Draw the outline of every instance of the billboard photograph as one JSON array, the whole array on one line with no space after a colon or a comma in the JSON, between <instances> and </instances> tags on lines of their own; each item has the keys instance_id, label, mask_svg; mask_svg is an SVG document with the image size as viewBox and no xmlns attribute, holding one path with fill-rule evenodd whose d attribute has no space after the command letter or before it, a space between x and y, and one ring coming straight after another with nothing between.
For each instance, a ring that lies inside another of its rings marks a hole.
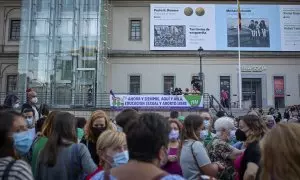
<instances>
[{"instance_id":1,"label":"billboard photograph","mask_svg":"<svg viewBox=\"0 0 300 180\"><path fill-rule=\"evenodd\" d=\"M243 47L270 47L269 23L268 19L258 19L250 18L248 19L242 19L241 23L242 27L240 31L240 46ZM236 18L230 18L228 19L227 20L227 46L230 47L238 47L238 28L237 23L238 19Z\"/></svg>"},{"instance_id":2,"label":"billboard photograph","mask_svg":"<svg viewBox=\"0 0 300 180\"><path fill-rule=\"evenodd\" d=\"M151 4L150 13L150 50L196 50L201 46L206 50L216 50L227 51L238 50L238 13L236 4L222 4L218 5L214 4ZM243 51L300 51L300 23L300 5L265 5L241 4L241 11L240 49Z\"/></svg>"}]
</instances>

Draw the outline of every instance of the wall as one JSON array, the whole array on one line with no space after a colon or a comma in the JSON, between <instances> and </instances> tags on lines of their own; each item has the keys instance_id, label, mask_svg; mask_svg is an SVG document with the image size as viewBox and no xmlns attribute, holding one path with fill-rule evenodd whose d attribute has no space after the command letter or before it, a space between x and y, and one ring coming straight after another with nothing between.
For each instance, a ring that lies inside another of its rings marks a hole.
<instances>
[{"instance_id":1,"label":"wall","mask_svg":"<svg viewBox=\"0 0 300 180\"><path fill-rule=\"evenodd\" d=\"M190 82L193 75L197 75L199 71L199 60L197 56L195 58L191 57L180 57L176 58L172 57L155 57L151 58L151 57L112 58L111 61L111 87L116 93L129 93L129 75L141 75L141 93L163 93L163 75L174 75L176 87L180 87L183 89L190 86ZM300 62L296 59L267 58L263 59L242 59L242 65L264 65L267 69L262 72L243 72L241 77L264 77L262 84L263 107L274 105L274 93L273 76L284 76L285 80L285 86L286 94L291 95L285 97L286 105L298 104L300 102L298 77L300 66ZM219 99L220 83L220 76L231 76L231 95L238 94L238 78L237 59L215 58L203 58L203 71L205 75L205 92L210 93ZM237 96L232 96L232 101L238 101Z\"/></svg>"},{"instance_id":2,"label":"wall","mask_svg":"<svg viewBox=\"0 0 300 180\"><path fill-rule=\"evenodd\" d=\"M10 75L17 75L18 73L18 68L17 70L18 62L18 55L19 45L18 47L19 42L17 41L11 41L9 40L10 24L10 20L16 20L20 19L20 11L21 1L4 1L6 2L1 2L0 9L0 92L4 92L6 91L7 83L7 76Z\"/></svg>"}]
</instances>

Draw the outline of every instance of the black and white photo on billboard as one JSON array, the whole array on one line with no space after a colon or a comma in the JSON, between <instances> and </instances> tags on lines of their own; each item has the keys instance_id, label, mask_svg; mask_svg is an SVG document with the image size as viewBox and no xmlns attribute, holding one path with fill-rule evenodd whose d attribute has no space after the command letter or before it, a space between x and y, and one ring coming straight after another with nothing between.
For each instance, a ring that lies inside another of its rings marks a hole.
<instances>
[{"instance_id":1,"label":"black and white photo on billboard","mask_svg":"<svg viewBox=\"0 0 300 180\"><path fill-rule=\"evenodd\" d=\"M186 26L184 25L154 25L154 46L157 47L186 47Z\"/></svg>"},{"instance_id":2,"label":"black and white photo on billboard","mask_svg":"<svg viewBox=\"0 0 300 180\"><path fill-rule=\"evenodd\" d=\"M266 47L266 48L270 47L270 39L269 24L269 20L264 18L247 18L243 19L243 17L241 21L240 40L240 46L243 47ZM238 19L236 18L228 18L227 21L227 43L228 47L238 47Z\"/></svg>"}]
</instances>

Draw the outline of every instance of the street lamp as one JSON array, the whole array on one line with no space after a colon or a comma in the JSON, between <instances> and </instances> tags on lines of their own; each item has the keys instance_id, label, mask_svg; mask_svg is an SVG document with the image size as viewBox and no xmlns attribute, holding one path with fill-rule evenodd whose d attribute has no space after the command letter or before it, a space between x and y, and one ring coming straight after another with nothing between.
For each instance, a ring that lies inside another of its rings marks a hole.
<instances>
[{"instance_id":1,"label":"street lamp","mask_svg":"<svg viewBox=\"0 0 300 180\"><path fill-rule=\"evenodd\" d=\"M203 76L202 72L203 74L202 69L202 62L203 48L200 46L198 49L200 61L200 71L199 75L200 85L200 91L203 95Z\"/></svg>"}]
</instances>

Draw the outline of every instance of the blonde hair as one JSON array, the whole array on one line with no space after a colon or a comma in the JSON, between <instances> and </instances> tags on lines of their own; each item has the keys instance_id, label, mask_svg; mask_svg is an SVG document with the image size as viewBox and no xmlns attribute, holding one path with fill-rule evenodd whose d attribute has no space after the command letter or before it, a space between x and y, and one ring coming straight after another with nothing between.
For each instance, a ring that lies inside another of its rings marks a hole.
<instances>
[{"instance_id":1,"label":"blonde hair","mask_svg":"<svg viewBox=\"0 0 300 180\"><path fill-rule=\"evenodd\" d=\"M248 126L250 131L251 131L250 135L248 136L246 141L245 142L246 146L247 145L251 143L256 141L260 141L263 137L267 131L267 128L265 122L259 117L255 115L245 115L247 116L242 116L244 117L240 119Z\"/></svg>"},{"instance_id":2,"label":"blonde hair","mask_svg":"<svg viewBox=\"0 0 300 180\"><path fill-rule=\"evenodd\" d=\"M43 136L48 137L51 135L53 127L53 122L55 115L60 111L52 111L47 117L44 124L43 124L41 133L42 133Z\"/></svg>"},{"instance_id":3,"label":"blonde hair","mask_svg":"<svg viewBox=\"0 0 300 180\"><path fill-rule=\"evenodd\" d=\"M111 130L107 130L101 134L98 139L96 145L97 152L101 151L99 152L103 153L107 148L114 148L118 146L122 146L126 145L126 137L125 133ZM100 160L100 165L104 166L104 164L105 162L101 160L101 158L99 158Z\"/></svg>"},{"instance_id":4,"label":"blonde hair","mask_svg":"<svg viewBox=\"0 0 300 180\"><path fill-rule=\"evenodd\" d=\"M111 130L113 129L108 117L105 112L101 110L96 110L98 111L93 112L91 115L89 122L87 124L86 139L93 142L96 142L98 137L94 137L96 136L92 133L92 129L94 121L100 118L104 118L105 120L105 124L106 130Z\"/></svg>"},{"instance_id":5,"label":"blonde hair","mask_svg":"<svg viewBox=\"0 0 300 180\"><path fill-rule=\"evenodd\" d=\"M262 158L262 166L261 179L265 180L278 179L299 179L300 175L300 138L299 140L300 134L300 124L278 124L277 127L269 131L265 136L260 143Z\"/></svg>"}]
</instances>

